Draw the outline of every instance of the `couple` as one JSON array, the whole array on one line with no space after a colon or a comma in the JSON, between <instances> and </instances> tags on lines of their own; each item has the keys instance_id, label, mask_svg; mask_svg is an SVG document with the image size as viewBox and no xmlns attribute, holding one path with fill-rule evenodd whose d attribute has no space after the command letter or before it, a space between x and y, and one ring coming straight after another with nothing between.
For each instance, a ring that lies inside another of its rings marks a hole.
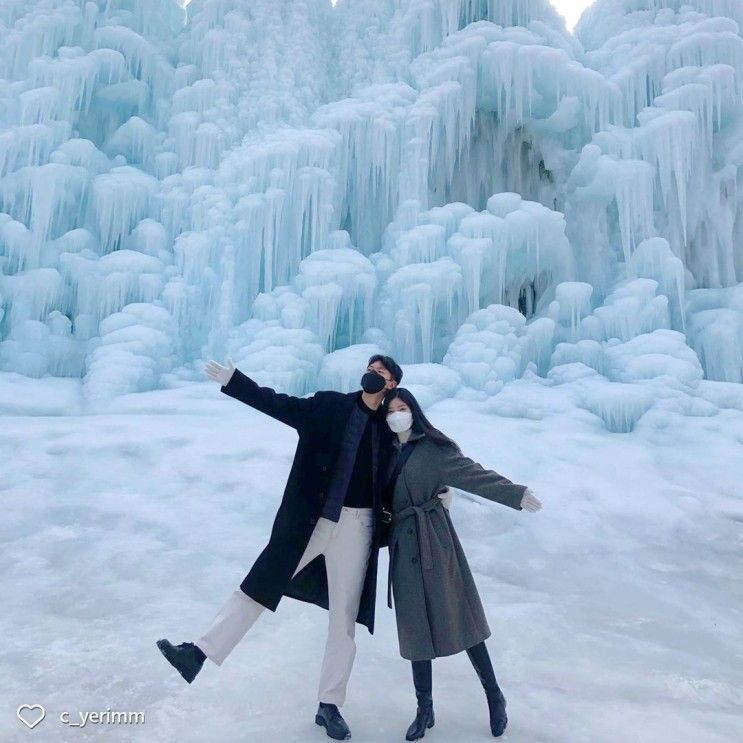
<instances>
[{"instance_id":1,"label":"couple","mask_svg":"<svg viewBox=\"0 0 743 743\"><path fill-rule=\"evenodd\" d=\"M329 626L320 678L316 721L332 739L345 740L352 736L340 712L355 656L355 622L362 624L373 634L379 548L389 546L388 606L393 593L401 656L411 661L418 707L405 739L419 740L434 723L430 659L466 650L487 695L492 735L501 736L507 722L504 698L497 683L484 640L491 635L468 564L448 513L449 485L520 510L538 511L542 505L527 487L515 483L465 457L454 442L431 425L410 391L398 387L404 373L389 356L373 355L361 380L361 391L346 394L323 390L308 398L290 396L256 384L229 361L226 367L210 360L205 373L221 384L221 391L298 430L299 439L289 477L267 546L200 640L174 645L164 638L156 643L165 657L190 684L208 658L219 666L266 608L274 612L283 595L310 602L329 610Z\"/></svg>"}]
</instances>

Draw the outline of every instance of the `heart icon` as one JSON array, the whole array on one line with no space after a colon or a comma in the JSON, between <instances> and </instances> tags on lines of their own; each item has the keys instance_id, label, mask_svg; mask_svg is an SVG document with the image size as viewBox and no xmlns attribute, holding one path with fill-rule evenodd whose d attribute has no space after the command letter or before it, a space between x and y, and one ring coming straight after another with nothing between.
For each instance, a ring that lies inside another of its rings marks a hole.
<instances>
[{"instance_id":1,"label":"heart icon","mask_svg":"<svg viewBox=\"0 0 743 743\"><path fill-rule=\"evenodd\" d=\"M43 706L39 704L30 705L26 704L21 704L17 710L17 716L29 729L33 729L37 725L45 718L45 710ZM31 718L30 720L23 716L24 711L37 713L34 715L26 715Z\"/></svg>"}]
</instances>

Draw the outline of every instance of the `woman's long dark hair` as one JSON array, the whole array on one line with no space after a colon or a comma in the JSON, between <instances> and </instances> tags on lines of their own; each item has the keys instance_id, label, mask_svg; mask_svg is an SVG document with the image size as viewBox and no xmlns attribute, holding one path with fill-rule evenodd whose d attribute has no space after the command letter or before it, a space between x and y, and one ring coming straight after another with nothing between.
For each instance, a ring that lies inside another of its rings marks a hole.
<instances>
[{"instance_id":1,"label":"woman's long dark hair","mask_svg":"<svg viewBox=\"0 0 743 743\"><path fill-rule=\"evenodd\" d=\"M412 430L415 432L423 433L434 443L439 446L449 446L460 452L460 448L454 441L432 425L423 412L421 407L414 396L407 388L395 387L389 391L385 397L383 404L383 409L385 417L389 412L389 405L393 399L398 398L410 408L412 415Z\"/></svg>"}]
</instances>

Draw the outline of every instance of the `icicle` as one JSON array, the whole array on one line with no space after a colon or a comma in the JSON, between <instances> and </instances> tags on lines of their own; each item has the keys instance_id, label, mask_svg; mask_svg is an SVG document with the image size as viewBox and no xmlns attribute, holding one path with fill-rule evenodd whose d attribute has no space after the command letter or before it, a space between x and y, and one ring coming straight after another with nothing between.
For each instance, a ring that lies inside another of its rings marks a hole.
<instances>
[{"instance_id":1,"label":"icicle","mask_svg":"<svg viewBox=\"0 0 743 743\"><path fill-rule=\"evenodd\" d=\"M16 326L27 320L45 320L49 311L62 303L65 296L65 287L63 277L56 268L38 268L25 271L22 275L2 276L2 290L11 302L7 321L10 327Z\"/></svg>"},{"instance_id":2,"label":"icicle","mask_svg":"<svg viewBox=\"0 0 743 743\"><path fill-rule=\"evenodd\" d=\"M101 246L104 252L109 252L118 248L122 240L139 221L148 216L152 200L157 190L157 181L134 167L122 166L113 169L108 173L97 176L93 181L92 198L101 238Z\"/></svg>"},{"instance_id":3,"label":"icicle","mask_svg":"<svg viewBox=\"0 0 743 743\"><path fill-rule=\"evenodd\" d=\"M593 314L603 322L605 339L617 338L621 341L627 341L639 335L661 328L670 328L670 319L668 307L668 300L664 295L656 296L658 282L651 279L639 278L622 282Z\"/></svg>"},{"instance_id":4,"label":"icicle","mask_svg":"<svg viewBox=\"0 0 743 743\"><path fill-rule=\"evenodd\" d=\"M468 304L468 315L480 309L480 286L483 267L487 254L492 251L493 241L489 238L470 238L457 233L447 241L448 251L461 267L463 274L464 293Z\"/></svg>"},{"instance_id":5,"label":"icicle","mask_svg":"<svg viewBox=\"0 0 743 743\"><path fill-rule=\"evenodd\" d=\"M635 276L653 279L658 283L660 291L668 297L673 303L674 325L680 329L685 331L685 273L682 261L672 253L668 241L662 238L651 238L640 243L631 258L629 266Z\"/></svg>"},{"instance_id":6,"label":"icicle","mask_svg":"<svg viewBox=\"0 0 743 743\"><path fill-rule=\"evenodd\" d=\"M391 323L395 328L396 353L406 362L431 361L438 352L435 343L448 342L448 335L458 321L459 312L457 303L462 286L462 275L459 266L448 256L432 263L406 265L393 273L386 282L383 291L388 298L389 306L396 311L395 320ZM439 324L446 329L447 334L433 331Z\"/></svg>"},{"instance_id":7,"label":"icicle","mask_svg":"<svg viewBox=\"0 0 743 743\"><path fill-rule=\"evenodd\" d=\"M334 350L339 344L350 345L357 342L361 333L369 326L372 312L372 303L377 281L372 263L359 252L349 247L350 241L347 233L340 231L332 234L332 242L343 247L317 251L301 262L295 282L297 289L310 304L314 313L314 328L328 351Z\"/></svg>"},{"instance_id":8,"label":"icicle","mask_svg":"<svg viewBox=\"0 0 743 743\"><path fill-rule=\"evenodd\" d=\"M604 382L597 385L595 389L589 388L581 394L581 405L602 419L606 427L610 432L619 433L628 433L632 431L639 420L652 406L653 401L649 391L616 383Z\"/></svg>"},{"instance_id":9,"label":"icicle","mask_svg":"<svg viewBox=\"0 0 743 743\"><path fill-rule=\"evenodd\" d=\"M325 351L333 350L335 346L335 337L340 306L343 298L343 288L337 284L332 282L322 285L310 286L302 292L302 296L307 302L310 309L310 320L316 332Z\"/></svg>"},{"instance_id":10,"label":"icicle","mask_svg":"<svg viewBox=\"0 0 743 743\"><path fill-rule=\"evenodd\" d=\"M653 234L653 185L654 171L648 163L634 161L618 161L612 167L614 179L614 190L619 221L619 227L625 263L627 266L631 255L638 240Z\"/></svg>"},{"instance_id":11,"label":"icicle","mask_svg":"<svg viewBox=\"0 0 743 743\"><path fill-rule=\"evenodd\" d=\"M430 263L443 256L445 249L445 230L437 225L423 224L401 234L395 247L391 251L391 256L400 266L412 263Z\"/></svg>"},{"instance_id":12,"label":"icicle","mask_svg":"<svg viewBox=\"0 0 743 743\"><path fill-rule=\"evenodd\" d=\"M30 226L31 239L26 244L24 255L19 257L19 268L38 267L41 248L48 238L53 227L71 228L81 216L80 205L84 204L87 193L87 174L80 168L54 163L23 168L5 178L0 188L0 203L5 211ZM78 203L78 209L74 211L67 209L68 198Z\"/></svg>"},{"instance_id":13,"label":"icicle","mask_svg":"<svg viewBox=\"0 0 743 743\"><path fill-rule=\"evenodd\" d=\"M122 310L125 305L132 303L151 303L159 298L164 285L163 264L158 258L130 250L124 249L99 258L87 250L78 254L64 253L60 259L62 275L74 288L75 305L74 314L90 316L96 324L108 315Z\"/></svg>"},{"instance_id":14,"label":"icicle","mask_svg":"<svg viewBox=\"0 0 743 743\"><path fill-rule=\"evenodd\" d=\"M561 313L561 319L569 319L571 340L576 340L581 320L590 313L591 309L590 299L594 288L589 284L582 282L562 282L555 287L555 296L560 305Z\"/></svg>"},{"instance_id":15,"label":"icicle","mask_svg":"<svg viewBox=\"0 0 743 743\"><path fill-rule=\"evenodd\" d=\"M684 241L686 241L687 217L687 185L695 159L696 143L699 137L696 117L689 112L675 111L654 118L641 128L639 143L643 159L657 168L664 204L668 205L670 194L674 193L678 201L680 212L680 224Z\"/></svg>"}]
</instances>

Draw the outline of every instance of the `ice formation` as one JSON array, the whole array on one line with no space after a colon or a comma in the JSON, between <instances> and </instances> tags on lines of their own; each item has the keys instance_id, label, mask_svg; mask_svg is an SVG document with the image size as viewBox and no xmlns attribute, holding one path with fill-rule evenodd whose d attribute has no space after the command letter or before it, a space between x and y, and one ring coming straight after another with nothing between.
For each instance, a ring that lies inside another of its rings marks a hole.
<instances>
[{"instance_id":1,"label":"ice formation","mask_svg":"<svg viewBox=\"0 0 743 743\"><path fill-rule=\"evenodd\" d=\"M0 6L0 358L0 369L32 376L79 376L87 397L103 397L197 379L201 359L228 355L263 382L300 395L321 387L354 388L364 356L381 349L405 363L411 383L429 402L461 392L491 396L527 373L553 385L584 378L584 405L615 431L629 430L648 405L648 379L693 387L702 378L743 383L743 189L737 188L743 161L743 6L736 0L596 0L570 35L548 0L301 0L165 0L13 0Z\"/></svg>"}]
</instances>

